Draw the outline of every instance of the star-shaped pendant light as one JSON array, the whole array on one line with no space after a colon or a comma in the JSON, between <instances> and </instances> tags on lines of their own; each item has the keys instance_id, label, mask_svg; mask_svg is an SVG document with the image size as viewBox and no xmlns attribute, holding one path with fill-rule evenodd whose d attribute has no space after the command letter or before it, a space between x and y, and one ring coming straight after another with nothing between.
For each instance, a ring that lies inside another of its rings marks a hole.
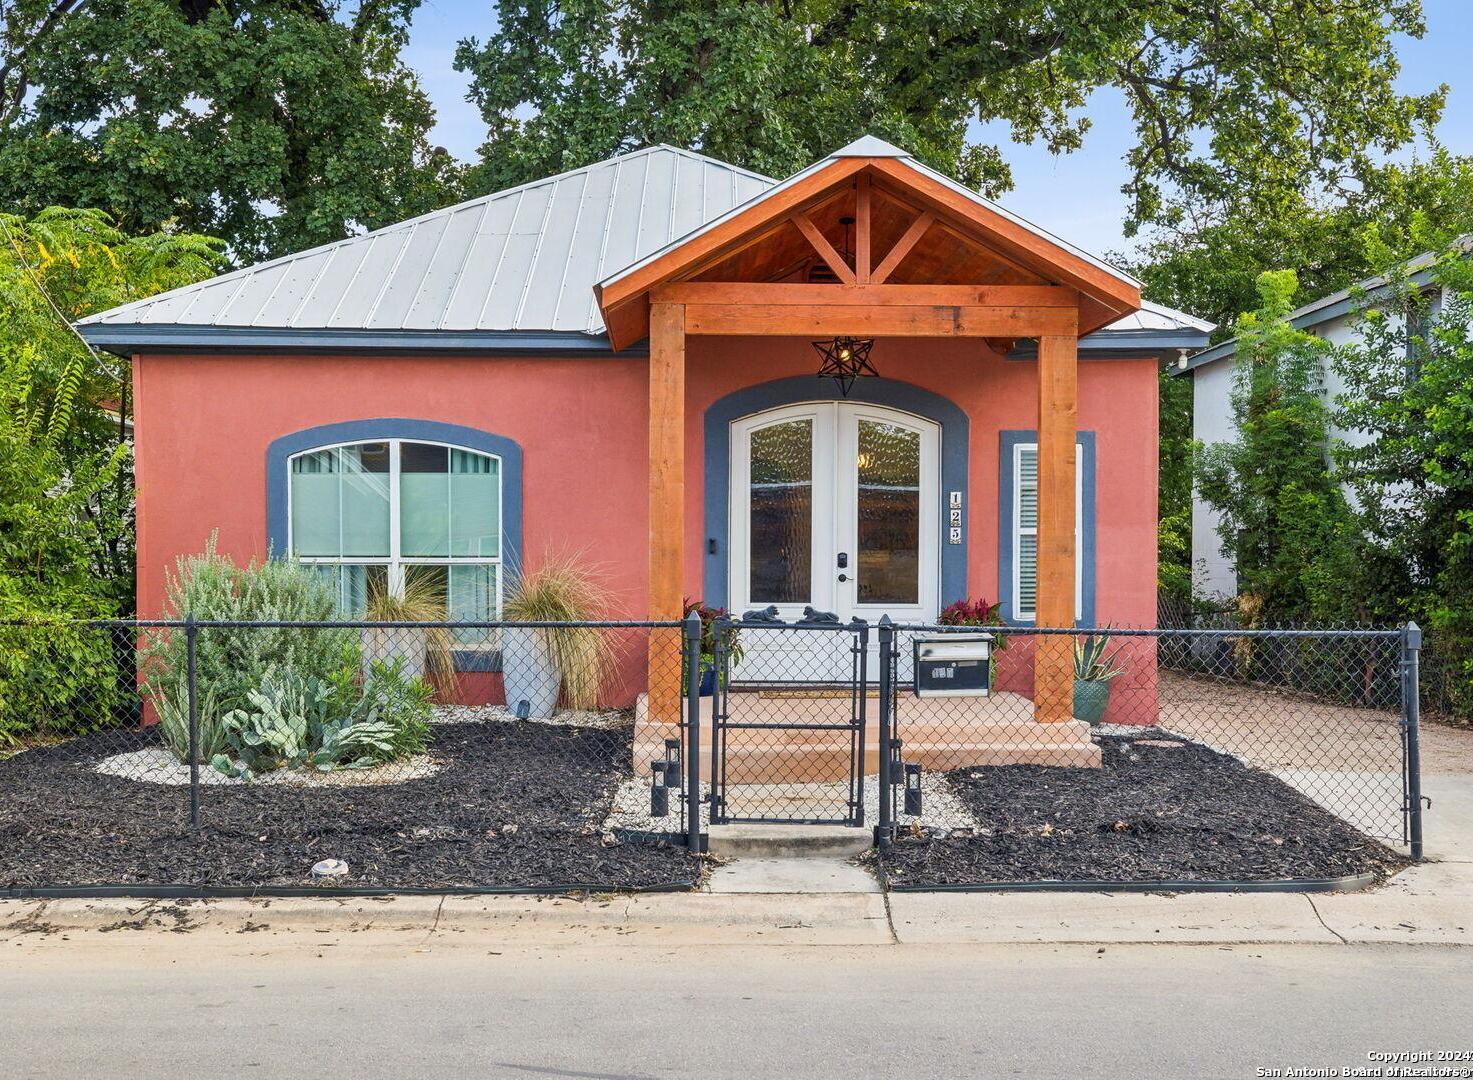
<instances>
[{"instance_id":1,"label":"star-shaped pendant light","mask_svg":"<svg viewBox=\"0 0 1473 1080\"><path fill-rule=\"evenodd\" d=\"M821 361L817 377L834 379L838 384L842 397L847 397L856 379L863 377L877 377L878 373L869 362L869 355L875 340L866 338L837 337L830 340L812 342L813 346L820 353Z\"/></svg>"}]
</instances>

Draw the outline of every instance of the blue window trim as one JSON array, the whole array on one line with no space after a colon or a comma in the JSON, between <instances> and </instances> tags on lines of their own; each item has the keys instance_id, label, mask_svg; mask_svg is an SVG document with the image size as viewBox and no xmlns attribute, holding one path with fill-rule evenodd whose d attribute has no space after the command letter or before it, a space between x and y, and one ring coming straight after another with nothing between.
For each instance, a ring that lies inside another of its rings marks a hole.
<instances>
[{"instance_id":1,"label":"blue window trim","mask_svg":"<svg viewBox=\"0 0 1473 1080\"><path fill-rule=\"evenodd\" d=\"M1030 430L1005 430L1000 432L999 471L999 598L1004 617L1011 626L1034 625L1035 619L1017 619L1014 614L1016 599L1013 593L1012 577L1014 562L1014 456L1018 444L1037 444L1037 432ZM1075 625L1093 626L1095 618L1096 568L1096 432L1078 430L1076 441L1081 450L1081 515L1078 556L1081 561L1081 617Z\"/></svg>"},{"instance_id":2,"label":"blue window trim","mask_svg":"<svg viewBox=\"0 0 1473 1080\"><path fill-rule=\"evenodd\" d=\"M522 493L523 467L521 447L515 440L466 426L409 418L377 418L329 424L297 431L277 438L269 444L266 455L267 540L270 557L281 558L286 556L288 528L288 462L292 456L321 447L346 443L394 439L439 442L499 457L502 489L501 567L516 566L522 549ZM456 653L456 668L461 671L500 671L500 656L472 651Z\"/></svg>"},{"instance_id":3,"label":"blue window trim","mask_svg":"<svg viewBox=\"0 0 1473 1080\"><path fill-rule=\"evenodd\" d=\"M711 606L727 607L729 599L728 567L730 460L730 425L734 420L770 409L807 402L851 402L889 407L933 421L940 427L940 491L936 510L940 523L940 606L967 597L968 510L963 515L962 541L958 546L946 543L948 491L962 491L963 506L967 508L969 420L965 412L949 399L911 384L883 378L870 378L856 381L846 399L832 380L808 376L794 376L744 388L715 401L706 411L704 423L704 481L703 602Z\"/></svg>"}]
</instances>

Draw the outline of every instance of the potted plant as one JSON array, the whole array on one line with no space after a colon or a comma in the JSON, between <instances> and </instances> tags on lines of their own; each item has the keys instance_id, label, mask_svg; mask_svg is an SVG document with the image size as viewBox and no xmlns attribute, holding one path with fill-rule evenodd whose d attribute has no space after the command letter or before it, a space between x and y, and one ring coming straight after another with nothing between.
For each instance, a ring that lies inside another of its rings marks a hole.
<instances>
[{"instance_id":1,"label":"potted plant","mask_svg":"<svg viewBox=\"0 0 1473 1080\"><path fill-rule=\"evenodd\" d=\"M1006 625L999 604L991 604L983 598L973 601L959 600L949 605L941 611L938 617L938 624L942 626L980 628ZM1009 637L1005 634L994 634L989 659L989 686L996 687L996 654L1007 649Z\"/></svg>"},{"instance_id":2,"label":"potted plant","mask_svg":"<svg viewBox=\"0 0 1473 1080\"><path fill-rule=\"evenodd\" d=\"M406 678L422 679L427 669L448 678L454 676L454 645L451 632L443 627L394 627L366 626L363 632L362 668L367 674L375 662L398 667ZM415 573L412 568L406 575L403 590L397 594L380 584L370 585L365 608L365 622L446 622L447 604L444 588L428 575Z\"/></svg>"},{"instance_id":3,"label":"potted plant","mask_svg":"<svg viewBox=\"0 0 1473 1080\"><path fill-rule=\"evenodd\" d=\"M713 696L718 682L718 676L715 652L717 641L716 622L728 616L726 609L718 607L708 607L701 601L687 599L684 603L684 614L687 618L692 611L696 612L701 620L700 659L700 682L699 691L701 696ZM728 626L721 632L721 642L728 664L740 663L744 655L738 631L735 627ZM684 681L685 671L681 674Z\"/></svg>"},{"instance_id":4,"label":"potted plant","mask_svg":"<svg viewBox=\"0 0 1473 1080\"><path fill-rule=\"evenodd\" d=\"M613 649L606 631L591 626L506 626L502 633L503 680L508 708L520 714L524 702L528 718L549 719L555 714L559 702L574 710L595 709L601 688L613 666ZM534 570L519 570L511 582L503 606L503 618L510 623L588 623L603 616L610 602L599 571L573 556L551 555Z\"/></svg>"},{"instance_id":5,"label":"potted plant","mask_svg":"<svg viewBox=\"0 0 1473 1080\"><path fill-rule=\"evenodd\" d=\"M1075 641L1074 656L1075 675L1073 695L1073 714L1076 719L1084 720L1092 726L1099 724L1108 706L1112 681L1126 669L1119 661L1119 649L1109 652L1110 634L1101 633L1088 635Z\"/></svg>"}]
</instances>

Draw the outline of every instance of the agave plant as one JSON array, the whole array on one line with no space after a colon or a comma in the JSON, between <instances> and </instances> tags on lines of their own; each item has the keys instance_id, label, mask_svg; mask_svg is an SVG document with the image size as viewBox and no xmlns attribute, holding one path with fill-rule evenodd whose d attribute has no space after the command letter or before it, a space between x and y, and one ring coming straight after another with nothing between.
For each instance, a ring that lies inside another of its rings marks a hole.
<instances>
[{"instance_id":1,"label":"agave plant","mask_svg":"<svg viewBox=\"0 0 1473 1080\"><path fill-rule=\"evenodd\" d=\"M1109 682L1124 672L1125 667L1119 660L1120 648L1109 651L1110 635L1106 633L1088 634L1075 642L1074 654L1075 680L1091 682Z\"/></svg>"}]
</instances>

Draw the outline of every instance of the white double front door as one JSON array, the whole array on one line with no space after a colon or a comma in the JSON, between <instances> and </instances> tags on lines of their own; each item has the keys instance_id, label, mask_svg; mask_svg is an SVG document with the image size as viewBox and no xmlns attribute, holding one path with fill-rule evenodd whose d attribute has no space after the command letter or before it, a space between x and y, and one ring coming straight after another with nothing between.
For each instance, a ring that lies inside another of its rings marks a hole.
<instances>
[{"instance_id":1,"label":"white double front door","mask_svg":"<svg viewBox=\"0 0 1473 1080\"><path fill-rule=\"evenodd\" d=\"M939 429L935 423L906 413L864 404L818 402L780 408L740 419L731 425L730 606L734 614L775 606L784 621L798 620L806 607L836 615L844 623L856 615L872 623L887 614L896 622L931 622L938 615L940 534ZM755 681L842 681L845 677L835 635L794 632L744 633L744 657L735 677Z\"/></svg>"}]
</instances>

